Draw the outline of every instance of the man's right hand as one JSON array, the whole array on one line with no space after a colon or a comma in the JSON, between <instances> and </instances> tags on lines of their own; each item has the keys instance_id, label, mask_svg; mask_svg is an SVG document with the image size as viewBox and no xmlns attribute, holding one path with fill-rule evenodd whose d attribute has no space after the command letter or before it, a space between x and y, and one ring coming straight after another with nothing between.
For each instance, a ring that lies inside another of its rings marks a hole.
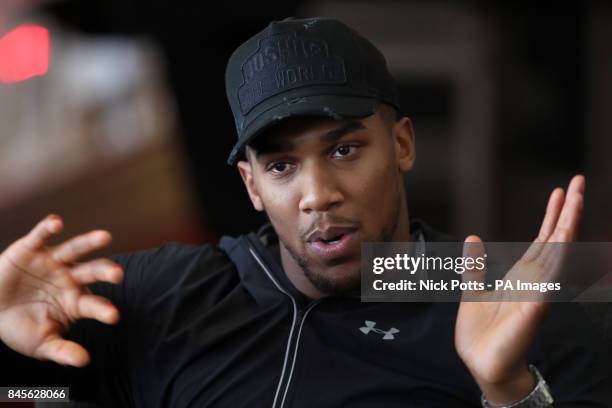
<instances>
[{"instance_id":1,"label":"man's right hand","mask_svg":"<svg viewBox=\"0 0 612 408\"><path fill-rule=\"evenodd\" d=\"M0 340L19 353L42 360L51 360L60 364L80 367L89 364L89 354L81 345L63 338L62 333L66 331L72 323L81 318L91 318L111 325L119 321L118 309L104 297L93 295L86 285L99 281L118 283L123 280L123 271L119 265L107 259L98 259L81 263L76 262L88 254L109 244L112 238L108 231L96 230L73 238L54 247L48 247L47 242L51 236L58 234L64 229L62 219L56 215L49 215L25 236L12 244L0 255Z\"/></svg>"}]
</instances>

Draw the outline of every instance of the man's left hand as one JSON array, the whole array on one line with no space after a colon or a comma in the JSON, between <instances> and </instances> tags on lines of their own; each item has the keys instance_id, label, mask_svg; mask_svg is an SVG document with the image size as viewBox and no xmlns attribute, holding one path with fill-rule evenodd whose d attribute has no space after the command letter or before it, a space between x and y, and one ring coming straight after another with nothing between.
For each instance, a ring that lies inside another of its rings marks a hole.
<instances>
[{"instance_id":1,"label":"man's left hand","mask_svg":"<svg viewBox=\"0 0 612 408\"><path fill-rule=\"evenodd\" d=\"M459 307L455 331L455 344L458 354L470 371L487 399L492 406L510 405L524 398L534 389L536 382L528 367L526 354L548 309L548 303L542 300L530 302L488 301L486 290L482 293L470 293L470 300L475 296L482 296L482 301L462 301ZM527 251L508 273L506 277L527 276L551 276L560 269L559 261L562 257L557 246L544 244L555 242L570 242L575 240L583 206L585 181L583 176L578 175L572 179L566 193L560 188L555 189L551 194L544 219L538 236ZM473 235L466 238L464 248L464 256L476 257L485 254L481 239ZM462 279L483 281L485 271L466 271Z\"/></svg>"}]
</instances>

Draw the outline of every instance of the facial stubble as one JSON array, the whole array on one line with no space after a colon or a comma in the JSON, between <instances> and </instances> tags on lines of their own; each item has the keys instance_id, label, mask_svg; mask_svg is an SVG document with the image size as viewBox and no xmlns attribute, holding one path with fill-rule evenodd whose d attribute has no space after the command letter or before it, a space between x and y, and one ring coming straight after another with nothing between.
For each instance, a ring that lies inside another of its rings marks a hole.
<instances>
[{"instance_id":1,"label":"facial stubble","mask_svg":"<svg viewBox=\"0 0 612 408\"><path fill-rule=\"evenodd\" d=\"M321 292L325 294L339 296L354 293L360 288L361 280L361 272L359 267L355 270L350 272L347 279L337 280L333 273L328 273L324 270L318 272L313 269L305 255L300 253L290 246L283 238L279 236L279 240L283 246L300 267L311 284ZM393 200L394 206L390 218L377 238L372 239L373 242L388 242L392 241L398 227L400 218L401 198L399 189L396 189L397 197ZM348 257L339 257L326 264L326 267L330 268L345 263L351 259Z\"/></svg>"}]
</instances>

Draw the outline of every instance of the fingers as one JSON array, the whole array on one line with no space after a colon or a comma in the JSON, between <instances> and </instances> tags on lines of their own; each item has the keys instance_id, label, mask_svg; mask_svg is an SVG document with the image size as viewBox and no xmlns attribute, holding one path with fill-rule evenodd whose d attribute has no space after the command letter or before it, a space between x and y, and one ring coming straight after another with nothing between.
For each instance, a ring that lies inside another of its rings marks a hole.
<instances>
[{"instance_id":1,"label":"fingers","mask_svg":"<svg viewBox=\"0 0 612 408\"><path fill-rule=\"evenodd\" d=\"M568 188L564 205L554 230L547 242L564 242L573 241L575 238L582 211L584 197L583 197L585 181L583 176L579 175L573 178Z\"/></svg>"},{"instance_id":2,"label":"fingers","mask_svg":"<svg viewBox=\"0 0 612 408\"><path fill-rule=\"evenodd\" d=\"M82 257L96 250L107 246L112 240L112 236L108 231L100 230L96 230L75 237L61 244L52 250L51 253L52 258L59 262L70 264L76 261Z\"/></svg>"},{"instance_id":3,"label":"fingers","mask_svg":"<svg viewBox=\"0 0 612 408\"><path fill-rule=\"evenodd\" d=\"M565 195L563 189L559 188L554 189L550 196L546 210L545 216L543 221L536 241L539 242L545 242L552 233L557 223L562 208Z\"/></svg>"},{"instance_id":4,"label":"fingers","mask_svg":"<svg viewBox=\"0 0 612 408\"><path fill-rule=\"evenodd\" d=\"M583 196L585 185L585 180L583 175L578 175L573 177L568 187L567 195L561 188L554 189L550 196L545 215L538 236L530 246L522 258L522 260L528 262L533 260L538 257L546 246L545 242L562 242L574 240L583 206Z\"/></svg>"},{"instance_id":5,"label":"fingers","mask_svg":"<svg viewBox=\"0 0 612 408\"><path fill-rule=\"evenodd\" d=\"M51 236L60 233L63 228L63 222L61 218L54 214L50 214L36 225L23 239L23 243L29 250L34 251L43 247Z\"/></svg>"},{"instance_id":6,"label":"fingers","mask_svg":"<svg viewBox=\"0 0 612 408\"><path fill-rule=\"evenodd\" d=\"M565 195L563 189L559 188L554 189L550 196L546 210L545 216L540 229L538 236L530 246L522 257L522 260L526 262L533 260L539 255L545 243L552 234L557 223L562 209Z\"/></svg>"},{"instance_id":7,"label":"fingers","mask_svg":"<svg viewBox=\"0 0 612 408\"><path fill-rule=\"evenodd\" d=\"M82 346L75 342L63 339L63 338L56 334L52 334L44 341L38 349L36 355L37 358L51 360L63 365L68 365L78 367L82 367L88 364L90 360L89 354Z\"/></svg>"},{"instance_id":8,"label":"fingers","mask_svg":"<svg viewBox=\"0 0 612 408\"><path fill-rule=\"evenodd\" d=\"M86 285L101 281L112 283L120 283L123 279L123 270L118 264L106 259L101 259L81 264L80 264L72 269L70 273L74 280L80 285Z\"/></svg>"},{"instance_id":9,"label":"fingers","mask_svg":"<svg viewBox=\"0 0 612 408\"><path fill-rule=\"evenodd\" d=\"M119 318L119 313L116 307L107 299L101 296L86 294L80 296L77 302L77 314L76 318L87 318L94 319L107 324L114 324L118 322Z\"/></svg>"},{"instance_id":10,"label":"fingers","mask_svg":"<svg viewBox=\"0 0 612 408\"><path fill-rule=\"evenodd\" d=\"M547 213L538 237L531 245L523 256L522 261L529 262L536 261L540 266L538 275L533 277L536 282L550 282L558 278L562 265L567 254L567 246L562 243L574 241L576 236L583 208L585 181L584 176L578 175L573 177L569 185L561 208L562 193L556 193L559 189L554 190L547 208Z\"/></svg>"},{"instance_id":11,"label":"fingers","mask_svg":"<svg viewBox=\"0 0 612 408\"><path fill-rule=\"evenodd\" d=\"M568 187L568 195L577 194L584 194L585 186L585 177L582 175L577 175L572 178Z\"/></svg>"}]
</instances>

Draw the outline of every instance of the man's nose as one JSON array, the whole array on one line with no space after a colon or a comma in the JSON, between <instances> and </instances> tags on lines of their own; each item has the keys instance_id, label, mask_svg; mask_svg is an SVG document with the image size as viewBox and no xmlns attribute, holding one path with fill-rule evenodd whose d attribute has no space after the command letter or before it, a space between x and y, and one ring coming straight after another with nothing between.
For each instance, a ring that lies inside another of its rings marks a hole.
<instances>
[{"instance_id":1,"label":"man's nose","mask_svg":"<svg viewBox=\"0 0 612 408\"><path fill-rule=\"evenodd\" d=\"M333 174L328 171L322 166L316 164L312 164L302 170L302 194L299 206L300 211L309 212L315 211L320 212L327 211L341 203L344 197L339 187L338 183Z\"/></svg>"}]
</instances>

